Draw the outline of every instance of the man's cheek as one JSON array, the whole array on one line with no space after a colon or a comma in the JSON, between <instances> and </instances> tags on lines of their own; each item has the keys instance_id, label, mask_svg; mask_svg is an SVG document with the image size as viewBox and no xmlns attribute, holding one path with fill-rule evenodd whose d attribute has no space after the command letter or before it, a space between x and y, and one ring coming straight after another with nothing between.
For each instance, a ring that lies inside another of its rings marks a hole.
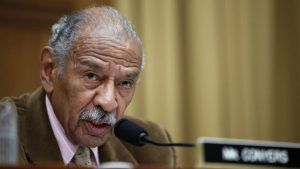
<instances>
[{"instance_id":1,"label":"man's cheek","mask_svg":"<svg viewBox=\"0 0 300 169\"><path fill-rule=\"evenodd\" d=\"M122 105L120 105L119 110L117 113L117 117L119 120L122 116L123 118L123 116L125 113L125 111L127 106L124 104Z\"/></svg>"},{"instance_id":2,"label":"man's cheek","mask_svg":"<svg viewBox=\"0 0 300 169\"><path fill-rule=\"evenodd\" d=\"M79 114L75 114L74 116L73 114L72 122L72 126L74 130L76 130L80 128L81 130L83 127L83 123L79 118Z\"/></svg>"}]
</instances>

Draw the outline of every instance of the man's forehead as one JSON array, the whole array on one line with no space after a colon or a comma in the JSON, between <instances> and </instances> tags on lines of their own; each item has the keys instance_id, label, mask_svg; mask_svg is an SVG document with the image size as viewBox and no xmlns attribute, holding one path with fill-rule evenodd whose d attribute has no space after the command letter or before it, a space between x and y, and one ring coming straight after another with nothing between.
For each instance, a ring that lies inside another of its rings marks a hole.
<instances>
[{"instance_id":1,"label":"man's forehead","mask_svg":"<svg viewBox=\"0 0 300 169\"><path fill-rule=\"evenodd\" d=\"M112 49L115 48L129 52L132 52L132 54L135 54L131 57L140 57L141 53L141 51L136 41L131 39L124 40L120 40L115 38L102 36L83 36L79 38L78 38L76 42L74 44L74 48L75 50L79 50L81 48L96 48L100 50L104 50L107 48L111 47Z\"/></svg>"},{"instance_id":2,"label":"man's forehead","mask_svg":"<svg viewBox=\"0 0 300 169\"><path fill-rule=\"evenodd\" d=\"M81 56L91 56L95 57L104 61L112 61L117 63L121 63L122 65L127 66L140 67L141 65L141 52L137 44L134 40L128 40L124 42L108 37L93 37L90 36L86 37L80 37L74 44L72 51L74 59L75 59Z\"/></svg>"}]
</instances>

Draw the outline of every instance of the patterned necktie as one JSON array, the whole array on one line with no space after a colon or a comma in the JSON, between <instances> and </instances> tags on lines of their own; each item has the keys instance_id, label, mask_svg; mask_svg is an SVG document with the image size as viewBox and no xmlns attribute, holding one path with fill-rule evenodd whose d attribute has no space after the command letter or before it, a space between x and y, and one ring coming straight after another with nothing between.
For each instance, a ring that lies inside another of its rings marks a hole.
<instances>
[{"instance_id":1,"label":"patterned necktie","mask_svg":"<svg viewBox=\"0 0 300 169\"><path fill-rule=\"evenodd\" d=\"M89 148L87 147L85 147L79 146L76 152L74 157L75 159L75 163L77 166L92 167L93 167L93 164L91 159L90 154L91 153Z\"/></svg>"}]
</instances>

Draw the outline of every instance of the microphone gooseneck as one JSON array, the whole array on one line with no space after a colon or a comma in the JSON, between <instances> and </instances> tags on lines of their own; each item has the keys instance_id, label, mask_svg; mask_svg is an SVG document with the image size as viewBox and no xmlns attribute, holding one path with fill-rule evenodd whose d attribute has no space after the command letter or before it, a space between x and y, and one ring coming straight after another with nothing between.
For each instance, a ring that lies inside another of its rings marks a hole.
<instances>
[{"instance_id":1,"label":"microphone gooseneck","mask_svg":"<svg viewBox=\"0 0 300 169\"><path fill-rule=\"evenodd\" d=\"M149 135L143 128L127 119L124 118L120 120L115 124L114 131L115 135L120 139L137 146L142 146L147 143L148 143L159 146L168 146L187 147L192 147L196 146L194 144L184 143L160 143L153 141Z\"/></svg>"}]
</instances>

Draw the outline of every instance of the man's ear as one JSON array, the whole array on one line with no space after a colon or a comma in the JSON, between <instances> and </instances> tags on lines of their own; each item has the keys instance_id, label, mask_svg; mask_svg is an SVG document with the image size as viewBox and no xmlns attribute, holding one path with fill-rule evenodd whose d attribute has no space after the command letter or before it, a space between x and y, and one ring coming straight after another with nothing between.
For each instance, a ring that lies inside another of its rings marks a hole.
<instances>
[{"instance_id":1,"label":"man's ear","mask_svg":"<svg viewBox=\"0 0 300 169\"><path fill-rule=\"evenodd\" d=\"M41 68L40 77L42 85L47 94L51 94L53 92L55 73L55 64L54 55L52 50L53 49L47 46L45 47L44 47L41 53L40 60Z\"/></svg>"}]
</instances>

